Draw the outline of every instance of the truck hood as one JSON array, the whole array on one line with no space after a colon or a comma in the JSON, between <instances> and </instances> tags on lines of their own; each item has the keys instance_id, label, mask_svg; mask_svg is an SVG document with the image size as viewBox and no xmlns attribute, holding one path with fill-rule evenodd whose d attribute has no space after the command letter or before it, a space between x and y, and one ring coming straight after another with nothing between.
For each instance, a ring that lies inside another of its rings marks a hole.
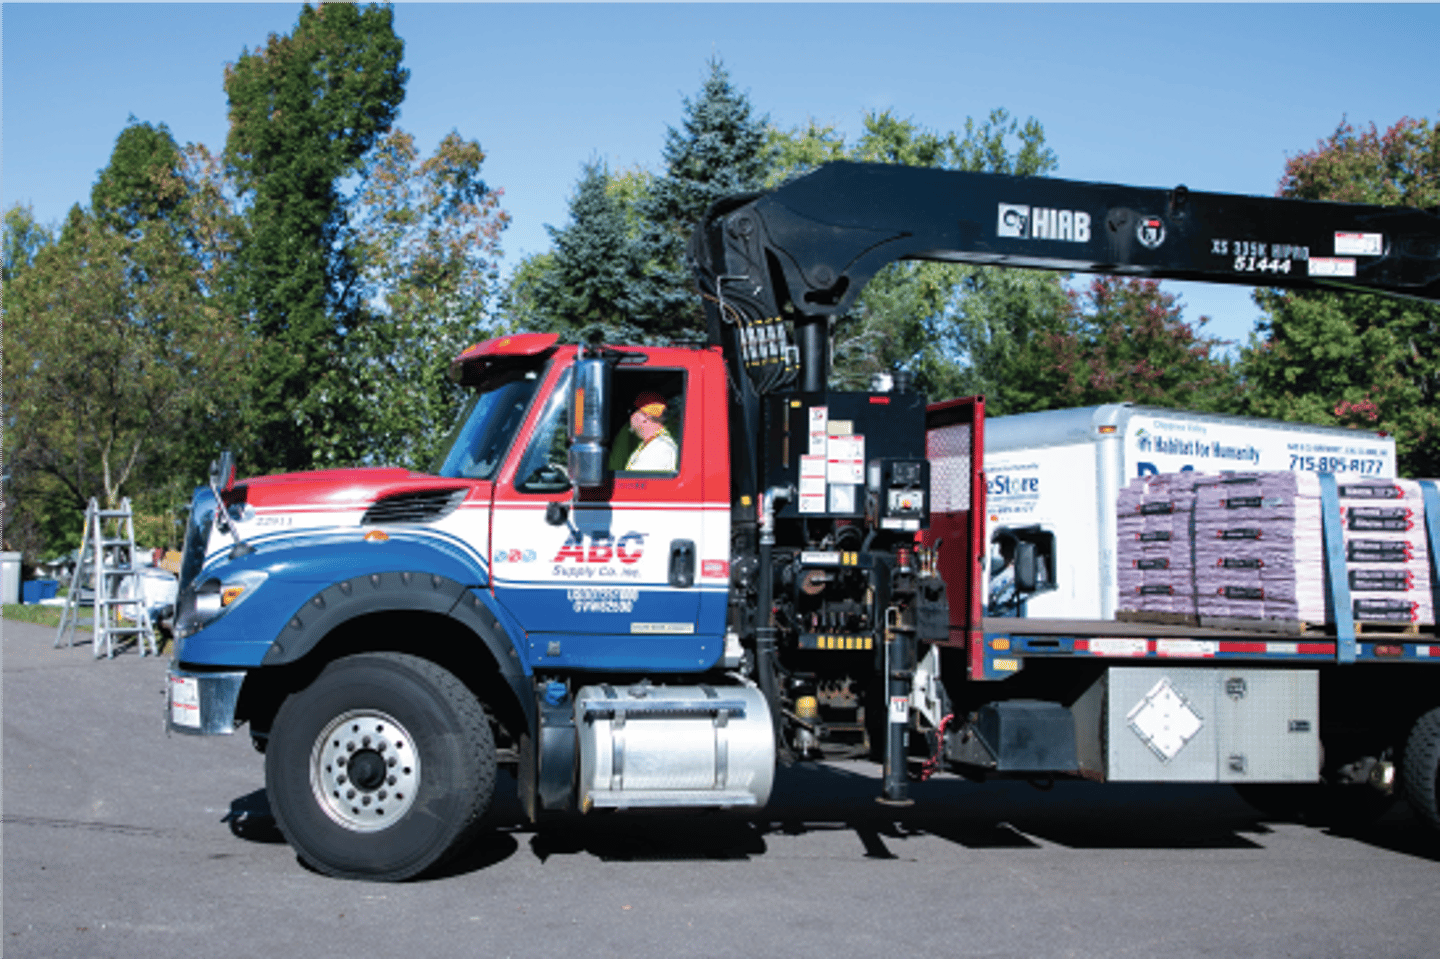
<instances>
[{"instance_id":1,"label":"truck hood","mask_svg":"<svg viewBox=\"0 0 1440 959\"><path fill-rule=\"evenodd\" d=\"M429 495L466 490L465 499L488 499L489 483L464 479L440 477L395 467L337 469L273 475L247 479L226 494L227 502L241 501L261 514L271 510L321 509L326 510L365 509L379 500Z\"/></svg>"}]
</instances>

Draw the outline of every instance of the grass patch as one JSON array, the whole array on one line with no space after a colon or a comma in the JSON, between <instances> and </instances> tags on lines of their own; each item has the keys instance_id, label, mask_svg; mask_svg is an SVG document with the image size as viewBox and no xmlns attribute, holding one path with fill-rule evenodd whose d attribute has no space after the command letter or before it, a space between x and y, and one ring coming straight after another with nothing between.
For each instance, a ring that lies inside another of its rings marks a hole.
<instances>
[{"instance_id":1,"label":"grass patch","mask_svg":"<svg viewBox=\"0 0 1440 959\"><path fill-rule=\"evenodd\" d=\"M58 627L64 608L60 606L47 606L35 604L4 604L0 611L5 620L29 623L45 626Z\"/></svg>"}]
</instances>

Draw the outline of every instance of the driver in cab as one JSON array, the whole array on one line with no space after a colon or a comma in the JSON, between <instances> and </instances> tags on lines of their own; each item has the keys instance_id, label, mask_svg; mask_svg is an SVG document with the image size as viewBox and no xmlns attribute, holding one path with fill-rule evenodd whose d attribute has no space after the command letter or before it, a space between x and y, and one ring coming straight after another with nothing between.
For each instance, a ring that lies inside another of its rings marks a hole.
<instances>
[{"instance_id":1,"label":"driver in cab","mask_svg":"<svg viewBox=\"0 0 1440 959\"><path fill-rule=\"evenodd\" d=\"M663 421L667 407L666 400L660 394L646 390L635 397L629 422L630 428L640 440L640 444L630 456L625 467L626 471L649 472L675 472L678 460L678 446L664 425Z\"/></svg>"}]
</instances>

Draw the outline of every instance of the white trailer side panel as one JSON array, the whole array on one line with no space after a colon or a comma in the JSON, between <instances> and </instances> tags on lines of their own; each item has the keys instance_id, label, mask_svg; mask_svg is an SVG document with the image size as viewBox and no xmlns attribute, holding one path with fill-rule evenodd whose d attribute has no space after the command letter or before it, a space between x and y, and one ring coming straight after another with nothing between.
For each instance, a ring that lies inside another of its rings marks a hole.
<instances>
[{"instance_id":1,"label":"white trailer side panel","mask_svg":"<svg viewBox=\"0 0 1440 959\"><path fill-rule=\"evenodd\" d=\"M1394 439L1374 432L1118 404L992 418L986 423L987 541L998 527L1038 526L1056 534L1056 590L1032 597L1026 608L1029 617L1114 619L1116 604L1115 569L1115 501L1117 492L1136 476L1192 470L1200 474L1255 470L1330 472L1342 477L1388 478L1396 475Z\"/></svg>"}]
</instances>

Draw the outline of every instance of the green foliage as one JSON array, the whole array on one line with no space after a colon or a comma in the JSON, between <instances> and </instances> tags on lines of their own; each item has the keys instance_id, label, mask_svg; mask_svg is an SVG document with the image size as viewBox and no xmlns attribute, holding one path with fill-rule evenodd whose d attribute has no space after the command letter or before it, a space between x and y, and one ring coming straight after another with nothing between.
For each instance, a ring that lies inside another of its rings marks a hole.
<instances>
[{"instance_id":1,"label":"green foliage","mask_svg":"<svg viewBox=\"0 0 1440 959\"><path fill-rule=\"evenodd\" d=\"M1068 302L1058 274L928 262L901 262L884 267L867 285L852 316L836 328L832 381L838 388L864 388L873 374L903 367L915 373L917 386L935 400L968 393L986 393L995 411L1018 413L1049 401L1048 393L1031 385L1043 336L1063 332ZM865 113L861 137L849 147L834 128L810 122L787 133L771 130L769 148L776 161L768 180L775 185L837 159L1037 176L1053 171L1057 162L1037 121L1018 122L1002 109L995 109L981 123L967 118L963 132L935 132L887 111Z\"/></svg>"},{"instance_id":2,"label":"green foliage","mask_svg":"<svg viewBox=\"0 0 1440 959\"><path fill-rule=\"evenodd\" d=\"M118 138L109 163L101 173L91 192L91 210L105 226L118 231L136 230L144 226L173 225L182 214L181 207L188 195L183 182L176 174L181 159L180 150L164 123L157 126L137 121L133 116Z\"/></svg>"},{"instance_id":3,"label":"green foliage","mask_svg":"<svg viewBox=\"0 0 1440 959\"><path fill-rule=\"evenodd\" d=\"M833 125L820 125L811 117L804 126L785 131L771 126L767 131L766 150L773 160L766 177L765 188L772 188L826 163L848 159L844 137Z\"/></svg>"},{"instance_id":4,"label":"green foliage","mask_svg":"<svg viewBox=\"0 0 1440 959\"><path fill-rule=\"evenodd\" d=\"M221 441L240 434L249 349L223 294L239 226L228 206L218 165L201 147L178 148L166 129L130 119L92 192L93 209L73 208L57 240L19 206L6 213L6 348L4 359L5 446L11 498L6 517L6 540L33 557L72 548L80 535L81 511L92 496L110 504L129 495L138 509L160 514L184 501Z\"/></svg>"},{"instance_id":5,"label":"green foliage","mask_svg":"<svg viewBox=\"0 0 1440 959\"><path fill-rule=\"evenodd\" d=\"M347 215L338 187L343 178L361 171L366 153L389 130L403 98L408 72L400 66L404 45L393 29L393 11L387 7L328 4L315 8L304 6L292 36L271 35L263 49L245 52L226 70L225 85L230 107L230 130L224 154L246 207L249 235L239 254L239 290L260 343L253 413L259 432L255 454L261 469L306 467L316 462L316 439L357 414L341 368L342 340L361 310L359 275L353 250L343 242Z\"/></svg>"},{"instance_id":6,"label":"green foliage","mask_svg":"<svg viewBox=\"0 0 1440 959\"><path fill-rule=\"evenodd\" d=\"M3 223L3 263L0 267L0 280L7 284L22 270L29 267L38 253L53 241L53 231L34 220L33 207L17 205L5 211Z\"/></svg>"},{"instance_id":7,"label":"green foliage","mask_svg":"<svg viewBox=\"0 0 1440 959\"><path fill-rule=\"evenodd\" d=\"M651 191L655 177L642 167L636 165L617 172L606 170L606 192L620 207L624 215L627 233L633 239L638 239L644 224L639 211Z\"/></svg>"},{"instance_id":8,"label":"green foliage","mask_svg":"<svg viewBox=\"0 0 1440 959\"><path fill-rule=\"evenodd\" d=\"M690 234L712 202L725 196L762 189L767 179L770 151L766 119L754 117L747 97L734 88L720 59L711 59L707 77L697 98L684 98L681 128L669 127L663 152L666 173L655 176L637 167L614 173L597 160L585 165L570 202L569 223L562 228L548 227L555 249L528 258L511 273L500 306L517 328L555 330L568 338L585 339L596 333L613 342L657 343L702 337L703 317L684 255Z\"/></svg>"},{"instance_id":9,"label":"green foliage","mask_svg":"<svg viewBox=\"0 0 1440 959\"><path fill-rule=\"evenodd\" d=\"M156 489L176 469L195 475L193 437L207 434L236 405L247 351L235 323L204 298L196 281L198 266L166 229L138 229L120 233L78 206L71 211L59 240L41 250L7 287L6 348L4 357L7 461L11 471L16 516L26 551L43 552L68 544L79 531L79 513L92 495L112 505L133 488Z\"/></svg>"},{"instance_id":10,"label":"green foliage","mask_svg":"<svg viewBox=\"0 0 1440 959\"><path fill-rule=\"evenodd\" d=\"M559 332L571 340L583 341L598 333L611 342L648 342L647 331L636 323L636 291L649 279L645 258L621 197L624 191L614 189L605 165L597 161L586 164L569 203L570 223L564 228L547 227L554 245L543 270L536 269L532 280L526 274L524 287L534 328Z\"/></svg>"},{"instance_id":11,"label":"green foliage","mask_svg":"<svg viewBox=\"0 0 1440 959\"><path fill-rule=\"evenodd\" d=\"M480 175L484 153L454 132L422 159L409 135L391 128L407 77L389 8L336 5L303 9L291 37L274 36L225 71L232 130L220 158L201 145L178 146L165 126L130 120L93 188L90 211L76 206L58 240L23 207L6 211L4 240L6 464L11 473L5 522L7 542L36 555L75 545L83 506L91 495L112 501L127 494L158 536L176 527L176 513L221 445L236 449L246 471L382 462L427 467L449 422L460 391L447 378L449 360L471 342L501 332L487 314L497 281L499 237L509 219Z\"/></svg>"},{"instance_id":12,"label":"green foliage","mask_svg":"<svg viewBox=\"0 0 1440 959\"><path fill-rule=\"evenodd\" d=\"M1367 129L1359 131L1343 120L1331 136L1311 151L1289 158L1280 185L1281 195L1305 199L1429 208L1440 206L1440 123L1434 124L1427 118L1415 119L1403 117L1381 135L1372 121Z\"/></svg>"},{"instance_id":13,"label":"green foliage","mask_svg":"<svg viewBox=\"0 0 1440 959\"><path fill-rule=\"evenodd\" d=\"M1252 414L1327 425L1344 425L1383 430L1395 435L1401 473L1413 476L1440 476L1440 306L1360 293L1259 291L1256 299L1265 314L1239 362L1246 385L1245 410ZM1313 151L1290 158L1281 184L1282 195L1311 199L1434 207L1440 204L1440 125L1404 117L1381 135L1373 124L1361 132L1345 122Z\"/></svg>"},{"instance_id":14,"label":"green foliage","mask_svg":"<svg viewBox=\"0 0 1440 959\"><path fill-rule=\"evenodd\" d=\"M471 343L497 332L488 321L487 306L495 291L500 235L510 219L500 207L500 191L491 190L480 176L485 155L479 144L451 132L423 162L409 133L397 130L380 143L368 160L348 239L367 305L344 338L340 363L345 374L335 387L348 392L341 405L355 409L354 418L329 424L326 433L314 438L313 457L320 463L389 463L423 470L432 464L462 393L448 378L449 361Z\"/></svg>"},{"instance_id":15,"label":"green foliage","mask_svg":"<svg viewBox=\"0 0 1440 959\"><path fill-rule=\"evenodd\" d=\"M1103 276L1094 278L1085 294L1073 294L1068 327L1064 332L1045 336L1048 358L1034 382L1054 396L1054 404L1062 407L1127 402L1214 412L1235 412L1237 384L1228 361L1217 357L1221 341L1200 335L1209 318L1203 317L1193 326L1183 319L1175 295L1162 292L1155 280Z\"/></svg>"},{"instance_id":16,"label":"green foliage","mask_svg":"<svg viewBox=\"0 0 1440 959\"><path fill-rule=\"evenodd\" d=\"M963 134L953 131L942 133L921 127L912 118L901 119L892 110L864 112L862 136L850 147L832 125L819 126L813 119L789 131L769 130L766 147L774 160L766 184L771 187L831 161L845 160L1024 175L1041 175L1055 171L1058 162L1052 150L1045 146L1043 128L1033 117L1022 124L1002 108L996 108L981 123L967 117Z\"/></svg>"},{"instance_id":17,"label":"green foliage","mask_svg":"<svg viewBox=\"0 0 1440 959\"><path fill-rule=\"evenodd\" d=\"M703 315L684 256L690 234L713 202L727 196L763 189L769 169L768 117L755 117L747 96L734 88L720 59L709 61L709 73L696 100L686 98L681 128L668 127L664 150L665 174L654 178L635 208L643 224L639 240L646 273L629 293L626 299L635 324L653 338L701 337L704 327Z\"/></svg>"},{"instance_id":18,"label":"green foliage","mask_svg":"<svg viewBox=\"0 0 1440 959\"><path fill-rule=\"evenodd\" d=\"M1239 362L1249 388L1244 408L1251 414L1304 422L1382 430L1395 436L1400 470L1406 476L1440 476L1440 307L1408 300L1365 294L1260 291L1256 299L1266 314Z\"/></svg>"},{"instance_id":19,"label":"green foliage","mask_svg":"<svg viewBox=\"0 0 1440 959\"><path fill-rule=\"evenodd\" d=\"M1219 342L1205 338L1183 320L1173 297L1160 293L1155 283L1097 279L1083 298L1069 294L1059 273L926 262L902 262L882 269L862 293L853 316L837 328L833 383L844 388L861 388L874 373L904 367L914 371L918 387L937 400L963 394L985 394L990 413L1004 414L1123 400L1220 410L1233 394L1233 375L1226 362L1211 358ZM866 113L862 137L848 149L833 129L811 123L786 135L772 133L772 147L780 160L773 181L805 173L819 163L843 157L852 160L1028 176L1051 173L1058 164L1036 119L1020 122L998 108L980 122L968 117L962 132L935 132L887 111Z\"/></svg>"},{"instance_id":20,"label":"green foliage","mask_svg":"<svg viewBox=\"0 0 1440 959\"><path fill-rule=\"evenodd\" d=\"M963 267L950 309L936 325L940 355L934 363L940 369L931 375L929 393L936 398L980 394L987 398L987 411L994 416L1062 407L1054 389L1052 342L1066 332L1071 303L1056 274L1031 270Z\"/></svg>"}]
</instances>

